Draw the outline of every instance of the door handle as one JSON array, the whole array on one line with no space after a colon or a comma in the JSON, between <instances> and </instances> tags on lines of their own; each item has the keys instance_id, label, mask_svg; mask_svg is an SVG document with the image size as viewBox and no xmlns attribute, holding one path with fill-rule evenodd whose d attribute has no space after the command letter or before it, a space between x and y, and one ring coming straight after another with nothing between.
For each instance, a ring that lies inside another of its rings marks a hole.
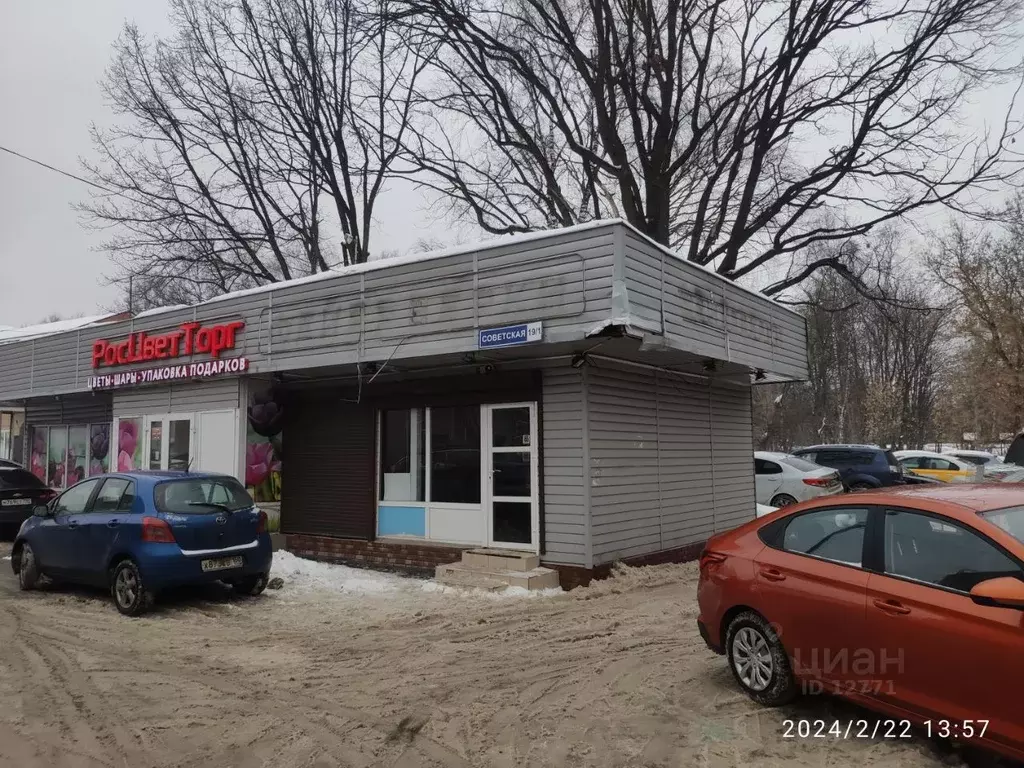
<instances>
[{"instance_id":1,"label":"door handle","mask_svg":"<svg viewBox=\"0 0 1024 768\"><path fill-rule=\"evenodd\" d=\"M109 528L115 528L119 526L119 519L111 519L107 524L108 529Z\"/></svg>"},{"instance_id":2,"label":"door handle","mask_svg":"<svg viewBox=\"0 0 1024 768\"><path fill-rule=\"evenodd\" d=\"M872 602L879 609L894 615L908 615L912 610L895 601L886 601L877 599Z\"/></svg>"},{"instance_id":3,"label":"door handle","mask_svg":"<svg viewBox=\"0 0 1024 768\"><path fill-rule=\"evenodd\" d=\"M68 528L71 529L77 529L79 525L78 521L76 520L70 520L68 523Z\"/></svg>"},{"instance_id":4,"label":"door handle","mask_svg":"<svg viewBox=\"0 0 1024 768\"><path fill-rule=\"evenodd\" d=\"M778 570L771 568L765 568L760 570L760 575L765 579L769 581L779 582L785 580L786 576Z\"/></svg>"}]
</instances>

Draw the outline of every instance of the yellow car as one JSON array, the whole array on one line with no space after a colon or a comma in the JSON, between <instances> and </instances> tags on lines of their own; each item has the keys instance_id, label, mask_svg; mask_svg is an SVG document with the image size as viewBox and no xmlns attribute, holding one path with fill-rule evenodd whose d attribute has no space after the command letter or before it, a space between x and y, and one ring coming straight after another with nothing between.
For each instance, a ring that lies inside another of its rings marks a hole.
<instances>
[{"instance_id":1,"label":"yellow car","mask_svg":"<svg viewBox=\"0 0 1024 768\"><path fill-rule=\"evenodd\" d=\"M905 471L945 482L971 482L980 481L983 477L979 472L979 467L965 460L952 456L926 451L910 450L894 451L895 456Z\"/></svg>"}]
</instances>

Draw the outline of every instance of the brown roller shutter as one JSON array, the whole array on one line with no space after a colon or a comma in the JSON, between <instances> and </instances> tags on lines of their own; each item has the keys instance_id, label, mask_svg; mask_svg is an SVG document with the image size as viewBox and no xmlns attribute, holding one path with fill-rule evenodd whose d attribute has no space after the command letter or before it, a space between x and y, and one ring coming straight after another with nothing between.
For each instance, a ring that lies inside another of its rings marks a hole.
<instances>
[{"instance_id":1,"label":"brown roller shutter","mask_svg":"<svg viewBox=\"0 0 1024 768\"><path fill-rule=\"evenodd\" d=\"M372 540L375 533L375 422L373 409L364 405L340 402L338 397L327 398L299 395L286 401L283 442L281 522L282 532Z\"/></svg>"},{"instance_id":2,"label":"brown roller shutter","mask_svg":"<svg viewBox=\"0 0 1024 768\"><path fill-rule=\"evenodd\" d=\"M25 402L26 422L33 425L74 425L94 423L111 423L113 418L112 399L110 392L101 392L93 394L71 394L58 397L32 398Z\"/></svg>"}]
</instances>

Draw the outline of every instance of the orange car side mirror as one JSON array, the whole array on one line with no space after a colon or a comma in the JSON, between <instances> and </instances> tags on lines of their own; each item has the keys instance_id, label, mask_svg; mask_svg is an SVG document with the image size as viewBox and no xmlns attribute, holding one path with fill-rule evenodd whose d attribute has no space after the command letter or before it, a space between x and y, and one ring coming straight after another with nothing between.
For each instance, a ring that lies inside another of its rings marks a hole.
<instances>
[{"instance_id":1,"label":"orange car side mirror","mask_svg":"<svg viewBox=\"0 0 1024 768\"><path fill-rule=\"evenodd\" d=\"M981 605L996 607L1014 608L1024 610L1024 581L1011 577L1001 577L987 580L979 583L971 590L970 595L973 601Z\"/></svg>"}]
</instances>

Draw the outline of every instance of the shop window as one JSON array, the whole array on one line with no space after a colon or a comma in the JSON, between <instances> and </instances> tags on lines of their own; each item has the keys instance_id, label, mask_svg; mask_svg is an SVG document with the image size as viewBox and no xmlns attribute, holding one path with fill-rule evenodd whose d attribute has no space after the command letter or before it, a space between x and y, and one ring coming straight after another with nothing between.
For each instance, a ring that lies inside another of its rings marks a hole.
<instances>
[{"instance_id":1,"label":"shop window","mask_svg":"<svg viewBox=\"0 0 1024 768\"><path fill-rule=\"evenodd\" d=\"M103 475L109 470L110 424L84 424L67 426L31 426L27 469L50 487L60 489L69 487L91 476ZM18 424L19 435L18 440L20 445L22 426Z\"/></svg>"},{"instance_id":2,"label":"shop window","mask_svg":"<svg viewBox=\"0 0 1024 768\"><path fill-rule=\"evenodd\" d=\"M149 428L149 470L162 470L163 431L163 426L161 421L151 421Z\"/></svg>"},{"instance_id":3,"label":"shop window","mask_svg":"<svg viewBox=\"0 0 1024 768\"><path fill-rule=\"evenodd\" d=\"M0 412L0 459L12 459L12 445L11 440L13 416L12 412Z\"/></svg>"},{"instance_id":4,"label":"shop window","mask_svg":"<svg viewBox=\"0 0 1024 768\"><path fill-rule=\"evenodd\" d=\"M191 462L189 450L190 446L191 426L191 420L171 420L169 424L168 445L168 469L173 470L187 471L190 467Z\"/></svg>"},{"instance_id":5,"label":"shop window","mask_svg":"<svg viewBox=\"0 0 1024 768\"><path fill-rule=\"evenodd\" d=\"M142 423L142 418L122 418L118 420L117 472L129 472L141 468L142 439L141 441Z\"/></svg>"},{"instance_id":6,"label":"shop window","mask_svg":"<svg viewBox=\"0 0 1024 768\"><path fill-rule=\"evenodd\" d=\"M47 479L47 459L49 432L48 427L34 427L32 430L31 448L29 469L36 477L45 483Z\"/></svg>"},{"instance_id":7,"label":"shop window","mask_svg":"<svg viewBox=\"0 0 1024 768\"><path fill-rule=\"evenodd\" d=\"M430 438L431 502L477 504L481 502L480 406L463 406L432 408L430 412Z\"/></svg>"},{"instance_id":8,"label":"shop window","mask_svg":"<svg viewBox=\"0 0 1024 768\"><path fill-rule=\"evenodd\" d=\"M421 502L425 500L424 489L425 467L425 414L423 409L385 411L381 412L380 489L380 500L389 502L410 501Z\"/></svg>"},{"instance_id":9,"label":"shop window","mask_svg":"<svg viewBox=\"0 0 1024 768\"><path fill-rule=\"evenodd\" d=\"M25 416L23 412L15 412L12 417L11 436L11 458L19 462L26 462L24 441L25 425Z\"/></svg>"},{"instance_id":10,"label":"shop window","mask_svg":"<svg viewBox=\"0 0 1024 768\"><path fill-rule=\"evenodd\" d=\"M110 437L110 424L92 424L89 429L89 475L94 476L104 474L109 471Z\"/></svg>"},{"instance_id":11,"label":"shop window","mask_svg":"<svg viewBox=\"0 0 1024 768\"><path fill-rule=\"evenodd\" d=\"M68 442L68 431L66 427L50 427L49 434L47 472L47 483L52 488L65 488Z\"/></svg>"},{"instance_id":12,"label":"shop window","mask_svg":"<svg viewBox=\"0 0 1024 768\"><path fill-rule=\"evenodd\" d=\"M88 462L87 458L89 429L86 425L70 427L68 431L68 441L66 475L66 486L72 485L86 478Z\"/></svg>"}]
</instances>

